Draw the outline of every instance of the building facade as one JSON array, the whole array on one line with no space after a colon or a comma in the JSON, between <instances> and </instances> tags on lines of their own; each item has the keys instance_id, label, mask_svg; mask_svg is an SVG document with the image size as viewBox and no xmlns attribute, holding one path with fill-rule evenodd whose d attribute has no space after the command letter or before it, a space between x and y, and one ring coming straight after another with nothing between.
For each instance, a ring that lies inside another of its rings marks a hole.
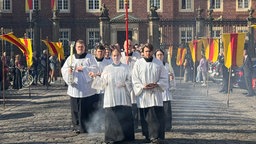
<instances>
[{"instance_id":1,"label":"building facade","mask_svg":"<svg viewBox=\"0 0 256 144\"><path fill-rule=\"evenodd\" d=\"M44 39L48 39L52 41L62 41L64 45L64 50L67 54L69 50L69 41L73 41L79 39L84 39L89 49L93 48L96 43L102 42L102 38L100 35L100 20L99 18L102 13L103 5L107 8L109 16L109 41L103 41L109 44L118 43L122 45L125 38L125 0L55 0L57 11L54 12L51 6L51 0L33 0L33 13L30 12L26 3L27 0L0 0L0 25L3 29L2 33L14 32L15 36L22 37L25 33L34 40L33 51L38 51L40 54L45 47L40 40ZM129 37L137 44L149 42L150 36L150 32L149 15L151 6L157 6L156 11L159 17L159 48L167 48L172 45L176 48L179 46L199 37L208 37L206 36L219 37L222 33L239 32L243 32L250 33L254 44L254 35L250 25L256 22L254 19L255 15L254 10L256 7L256 0L129 0L129 7L128 11L129 23ZM3 50L10 54L16 53L17 49L6 41L1 46ZM247 38L248 40L250 35L248 33Z\"/></svg>"}]
</instances>

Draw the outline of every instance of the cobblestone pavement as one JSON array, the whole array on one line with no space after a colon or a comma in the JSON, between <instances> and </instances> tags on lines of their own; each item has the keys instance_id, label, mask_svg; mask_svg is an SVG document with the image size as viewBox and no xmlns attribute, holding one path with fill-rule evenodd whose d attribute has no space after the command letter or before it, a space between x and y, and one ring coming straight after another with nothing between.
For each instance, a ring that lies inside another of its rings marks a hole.
<instances>
[{"instance_id":1,"label":"cobblestone pavement","mask_svg":"<svg viewBox=\"0 0 256 144\"><path fill-rule=\"evenodd\" d=\"M171 132L166 132L165 144L193 144L214 144L218 143L223 144L256 144L256 97L246 97L242 94L245 90L234 89L232 94L229 95L229 105L227 105L228 95L218 93L219 85L213 83L209 83L208 88L197 85L193 85L193 83L183 83L178 81L174 99L172 102L173 110L173 128ZM1 104L0 113L0 144L6 144L21 143L26 144L49 143L73 143L100 144L103 140L104 134L100 133L82 134L76 135L71 132L71 119L69 102L69 98L66 94L66 87L61 83L54 83L47 91L45 87L31 87L31 97L28 96L28 89L24 89L17 91L8 92L6 96L6 109ZM136 141L131 142L135 144L143 143L143 138L139 130L136 134Z\"/></svg>"}]
</instances>

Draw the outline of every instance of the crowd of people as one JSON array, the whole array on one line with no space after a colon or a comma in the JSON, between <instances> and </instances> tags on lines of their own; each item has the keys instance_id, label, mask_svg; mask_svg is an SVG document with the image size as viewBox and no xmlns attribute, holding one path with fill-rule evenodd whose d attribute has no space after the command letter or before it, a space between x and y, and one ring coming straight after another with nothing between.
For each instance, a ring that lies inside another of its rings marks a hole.
<instances>
[{"instance_id":1,"label":"crowd of people","mask_svg":"<svg viewBox=\"0 0 256 144\"><path fill-rule=\"evenodd\" d=\"M131 40L125 41L123 45L124 49L123 53L118 45L97 45L93 54L88 54L85 44L83 40L77 40L75 46L76 53L68 57L61 69L61 72L64 80L68 85L67 93L70 97L73 132L78 133L89 133L91 126L89 122L95 114L100 111L100 115L104 117L104 123L97 122L104 125L105 143L114 143L126 141L133 141L135 138L135 131L140 123L142 129L142 133L145 137L146 141L154 143L164 140L165 136L165 131L172 129L172 123L171 102L172 98L170 85L175 86L175 84L169 84L174 82L174 73L171 65L164 61L165 52L159 49L155 51L152 45L148 43L142 46L139 53L136 48L139 45L133 45Z\"/></svg>"},{"instance_id":2,"label":"crowd of people","mask_svg":"<svg viewBox=\"0 0 256 144\"><path fill-rule=\"evenodd\" d=\"M208 73L209 67L209 63L206 59L205 55L202 52L200 61L195 63L196 67L195 72L193 70L194 64L191 64L192 62L191 58L189 58L188 54L184 61L183 65L184 71L184 82L187 82L191 80L192 82L201 83L202 83L201 86L206 86L207 76L210 76L206 73ZM224 54L223 49L220 49L220 53L219 53L216 68L221 78L222 76L222 86L219 92L225 94L232 92L233 88L233 84L236 79L236 75L235 70L240 69L236 66L231 66L231 68L230 69L225 66L224 61ZM253 70L253 63L251 58L248 54L248 51L245 47L243 55L243 64L240 68L243 73L245 81L245 88L247 92L242 94L249 96L253 96L256 94L255 93L252 86L253 86L252 82L253 76L251 76L255 73ZM195 77L195 81L193 80L194 76ZM195 76L192 74L195 73Z\"/></svg>"},{"instance_id":3,"label":"crowd of people","mask_svg":"<svg viewBox=\"0 0 256 144\"><path fill-rule=\"evenodd\" d=\"M6 89L10 88L10 86L14 89L18 90L23 88L22 79L23 75L24 77L24 72L28 70L30 75L33 77L33 81L32 85L37 85L39 82L39 72L40 70L43 74L43 85L51 86L49 85L57 80L57 75L56 71L57 67L57 56L49 56L47 50L43 50L42 55L38 56L36 52L33 52L33 54L32 58L33 64L29 67L26 66L25 56L20 54L17 54L12 58L6 56L6 52L3 52L3 56L1 58L1 66L4 65L5 69L5 73L4 78L6 83L8 83L8 86L6 86ZM0 77L2 82L2 74ZM12 85L10 85L10 80L12 83Z\"/></svg>"}]
</instances>

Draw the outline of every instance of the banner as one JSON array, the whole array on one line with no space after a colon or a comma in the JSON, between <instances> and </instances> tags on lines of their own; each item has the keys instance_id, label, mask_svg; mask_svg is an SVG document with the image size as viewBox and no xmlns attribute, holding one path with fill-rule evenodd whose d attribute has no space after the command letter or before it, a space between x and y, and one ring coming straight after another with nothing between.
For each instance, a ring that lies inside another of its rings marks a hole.
<instances>
[{"instance_id":1,"label":"banner","mask_svg":"<svg viewBox=\"0 0 256 144\"><path fill-rule=\"evenodd\" d=\"M173 47L171 45L168 50L167 59L168 63L171 64L171 60L173 51Z\"/></svg>"},{"instance_id":2,"label":"banner","mask_svg":"<svg viewBox=\"0 0 256 144\"><path fill-rule=\"evenodd\" d=\"M239 67L243 65L243 53L245 41L245 33L225 33L221 35L223 36L222 37L224 52L224 65L228 68L230 68L232 66L237 66Z\"/></svg>"},{"instance_id":3,"label":"banner","mask_svg":"<svg viewBox=\"0 0 256 144\"><path fill-rule=\"evenodd\" d=\"M57 1L55 0L51 0L51 9L53 10L57 10Z\"/></svg>"},{"instance_id":4,"label":"banner","mask_svg":"<svg viewBox=\"0 0 256 144\"><path fill-rule=\"evenodd\" d=\"M56 42L58 54L58 60L60 61L65 59L63 46L62 43L63 42Z\"/></svg>"},{"instance_id":5,"label":"banner","mask_svg":"<svg viewBox=\"0 0 256 144\"><path fill-rule=\"evenodd\" d=\"M194 40L190 42L189 41L189 45L191 53L191 57L194 63L197 61L200 61L202 53L201 51L202 51L203 44L202 40Z\"/></svg>"},{"instance_id":6,"label":"banner","mask_svg":"<svg viewBox=\"0 0 256 144\"><path fill-rule=\"evenodd\" d=\"M49 51L49 54L52 56L56 55L57 57L58 54L57 47L55 43L53 42L51 42L47 40L42 40L45 44L47 47Z\"/></svg>"},{"instance_id":7,"label":"banner","mask_svg":"<svg viewBox=\"0 0 256 144\"><path fill-rule=\"evenodd\" d=\"M19 48L25 56L26 54L27 56L28 52L26 46L19 40L21 39L18 39L14 34L13 36L13 32L11 32L7 34L0 35L0 38L13 44Z\"/></svg>"},{"instance_id":8,"label":"banner","mask_svg":"<svg viewBox=\"0 0 256 144\"><path fill-rule=\"evenodd\" d=\"M176 61L176 65L181 66L182 66L185 58L185 56L187 52L186 48L178 48L177 53Z\"/></svg>"},{"instance_id":9,"label":"banner","mask_svg":"<svg viewBox=\"0 0 256 144\"><path fill-rule=\"evenodd\" d=\"M45 44L47 47L49 51L49 53L51 56L55 56L55 55L57 56L59 61L63 60L64 58L65 60L63 47L61 42L53 42L45 40L42 40Z\"/></svg>"},{"instance_id":10,"label":"banner","mask_svg":"<svg viewBox=\"0 0 256 144\"><path fill-rule=\"evenodd\" d=\"M33 9L33 0L25 0L25 10L26 12Z\"/></svg>"},{"instance_id":11,"label":"banner","mask_svg":"<svg viewBox=\"0 0 256 144\"><path fill-rule=\"evenodd\" d=\"M31 67L33 63L32 59L33 55L32 48L32 40L31 39L23 38L19 38L22 43L26 46L27 52L26 58L27 66L29 69Z\"/></svg>"},{"instance_id":12,"label":"banner","mask_svg":"<svg viewBox=\"0 0 256 144\"><path fill-rule=\"evenodd\" d=\"M205 56L207 60L214 63L215 62L218 60L219 50L219 39L215 38L202 38L203 45L205 50Z\"/></svg>"}]
</instances>

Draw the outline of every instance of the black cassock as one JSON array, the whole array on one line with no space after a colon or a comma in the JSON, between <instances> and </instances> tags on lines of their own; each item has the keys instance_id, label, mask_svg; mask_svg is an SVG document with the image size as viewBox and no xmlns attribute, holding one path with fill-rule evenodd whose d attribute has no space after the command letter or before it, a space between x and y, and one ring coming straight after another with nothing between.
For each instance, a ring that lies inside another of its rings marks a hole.
<instances>
[{"instance_id":1,"label":"black cassock","mask_svg":"<svg viewBox=\"0 0 256 144\"><path fill-rule=\"evenodd\" d=\"M129 106L114 106L116 107L105 108L105 142L115 142L126 141L130 141L134 140L134 128L132 112L132 108Z\"/></svg>"}]
</instances>

